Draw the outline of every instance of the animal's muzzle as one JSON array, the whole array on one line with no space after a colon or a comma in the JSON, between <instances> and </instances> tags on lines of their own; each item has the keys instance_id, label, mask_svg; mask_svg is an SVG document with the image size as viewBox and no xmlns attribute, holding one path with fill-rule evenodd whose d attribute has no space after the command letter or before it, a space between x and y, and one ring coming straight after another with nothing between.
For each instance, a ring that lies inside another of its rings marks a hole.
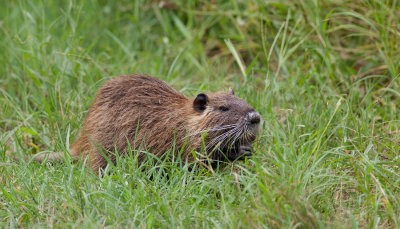
<instances>
[{"instance_id":1,"label":"animal's muzzle","mask_svg":"<svg viewBox=\"0 0 400 229\"><path fill-rule=\"evenodd\" d=\"M252 111L248 113L248 115L247 119L249 123L249 124L254 125L258 125L260 123L261 119L261 117L259 113L255 111Z\"/></svg>"}]
</instances>

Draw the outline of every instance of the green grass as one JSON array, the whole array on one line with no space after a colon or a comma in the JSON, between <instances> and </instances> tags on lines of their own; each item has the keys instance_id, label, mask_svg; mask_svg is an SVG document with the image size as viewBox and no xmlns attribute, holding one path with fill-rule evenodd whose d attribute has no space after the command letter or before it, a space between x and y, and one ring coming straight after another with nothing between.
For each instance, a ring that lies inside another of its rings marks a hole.
<instances>
[{"instance_id":1,"label":"green grass","mask_svg":"<svg viewBox=\"0 0 400 229\"><path fill-rule=\"evenodd\" d=\"M400 1L293 1L132 1L18 1L5 0L0 9L0 227L58 227L211 228L358 228L400 228L400 114L399 110L400 98ZM65 151L76 137L97 89L109 78L128 73L144 73L163 79L189 97L201 91L227 90L231 87L260 113L264 120L262 132L255 145L256 153L250 160L231 164L212 173L198 164L191 171L188 164L178 161L151 161L138 166L134 158L120 158L116 166L108 166L105 176L96 176L81 163L52 164L12 160L37 153Z\"/></svg>"}]
</instances>

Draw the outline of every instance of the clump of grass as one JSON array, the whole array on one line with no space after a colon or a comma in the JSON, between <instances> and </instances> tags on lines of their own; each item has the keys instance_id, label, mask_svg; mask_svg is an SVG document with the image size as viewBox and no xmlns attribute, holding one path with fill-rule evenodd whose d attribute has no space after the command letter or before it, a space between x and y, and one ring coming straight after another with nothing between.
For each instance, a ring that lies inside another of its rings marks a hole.
<instances>
[{"instance_id":1,"label":"clump of grass","mask_svg":"<svg viewBox=\"0 0 400 229\"><path fill-rule=\"evenodd\" d=\"M399 105L400 36L399 5L397 1L346 1L222 1L218 2L200 1L134 1L102 2L95 1L69 2L56 1L46 2L6 1L0 9L0 146L0 226L5 227L36 227L47 226L70 227L212 227L274 227L332 228L341 227L399 227L400 204L399 199ZM188 164L179 160L157 160L138 165L133 157L122 158L102 176L96 176L81 163L39 164L29 160L19 162L11 159L48 151L66 151L76 136L97 89L109 77L136 72L152 75L165 80L189 96L204 91L227 90L230 86L264 116L263 130L257 142L255 157L245 162L233 163L212 173L198 164Z\"/></svg>"}]
</instances>

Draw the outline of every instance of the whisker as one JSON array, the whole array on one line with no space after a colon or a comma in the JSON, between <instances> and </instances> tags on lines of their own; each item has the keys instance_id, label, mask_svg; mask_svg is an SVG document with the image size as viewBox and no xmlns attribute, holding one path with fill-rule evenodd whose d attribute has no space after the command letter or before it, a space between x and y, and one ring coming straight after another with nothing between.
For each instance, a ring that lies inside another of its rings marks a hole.
<instances>
[{"instance_id":1,"label":"whisker","mask_svg":"<svg viewBox=\"0 0 400 229\"><path fill-rule=\"evenodd\" d=\"M205 131L215 129L219 129L232 127L236 127L238 125L236 124L231 124L227 125L220 126L213 128L209 129L211 128L206 128L200 131Z\"/></svg>"},{"instance_id":2,"label":"whisker","mask_svg":"<svg viewBox=\"0 0 400 229\"><path fill-rule=\"evenodd\" d=\"M233 133L235 132L235 129L233 129L229 131L217 136L210 141L208 145L213 145L217 143L218 142L222 142L224 140Z\"/></svg>"},{"instance_id":3,"label":"whisker","mask_svg":"<svg viewBox=\"0 0 400 229\"><path fill-rule=\"evenodd\" d=\"M191 136L204 133L209 132L213 132L227 129L234 128L238 125L235 124L231 124L233 125L226 125L214 128L209 129L205 129L201 130L189 135L190 136Z\"/></svg>"},{"instance_id":4,"label":"whisker","mask_svg":"<svg viewBox=\"0 0 400 229\"><path fill-rule=\"evenodd\" d=\"M224 143L226 144L224 145L229 144L230 144L232 147L235 142L237 137L235 137L241 134L241 128L237 128L228 135L223 139L221 140L224 141L229 137L229 141Z\"/></svg>"},{"instance_id":5,"label":"whisker","mask_svg":"<svg viewBox=\"0 0 400 229\"><path fill-rule=\"evenodd\" d=\"M248 124L246 124L244 128L244 136L243 137L244 141L246 141L247 142L250 138L251 137L250 134L252 133L250 133Z\"/></svg>"},{"instance_id":6,"label":"whisker","mask_svg":"<svg viewBox=\"0 0 400 229\"><path fill-rule=\"evenodd\" d=\"M195 135L213 132L218 135L212 137L206 145L205 148L207 151L212 152L218 149L223 149L226 147L235 147L235 144L244 144L248 142L256 135L249 125L245 120L241 120L235 124L225 125L213 128L203 129L189 135L189 137ZM218 133L219 130L223 133Z\"/></svg>"},{"instance_id":7,"label":"whisker","mask_svg":"<svg viewBox=\"0 0 400 229\"><path fill-rule=\"evenodd\" d=\"M237 127L231 130L229 130L229 131L217 136L210 141L207 145L207 148L210 148L211 145L211 147L215 144L220 143L222 144L225 140L228 137L236 133L238 129Z\"/></svg>"},{"instance_id":8,"label":"whisker","mask_svg":"<svg viewBox=\"0 0 400 229\"><path fill-rule=\"evenodd\" d=\"M233 140L230 145L231 145L231 147L235 144L237 140L242 133L243 132L243 128L239 128L241 129L234 135Z\"/></svg>"}]
</instances>

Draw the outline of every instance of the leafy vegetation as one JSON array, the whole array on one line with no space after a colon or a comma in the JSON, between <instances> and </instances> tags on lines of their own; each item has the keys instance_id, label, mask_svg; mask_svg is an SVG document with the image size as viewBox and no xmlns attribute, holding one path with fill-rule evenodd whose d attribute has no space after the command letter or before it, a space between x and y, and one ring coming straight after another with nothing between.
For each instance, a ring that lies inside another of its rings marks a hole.
<instances>
[{"instance_id":1,"label":"leafy vegetation","mask_svg":"<svg viewBox=\"0 0 400 229\"><path fill-rule=\"evenodd\" d=\"M5 0L0 11L0 227L114 227L211 228L281 227L320 228L400 228L399 176L400 104L400 5L398 1L362 0L293 1L234 1L72 1L15 1ZM81 163L41 164L25 158L36 153L66 151L77 134L97 89L109 78L130 73L144 73L163 79L188 96L204 91L226 90L231 87L260 113L264 120L261 134L255 145L255 156L244 162L235 162L213 172L199 164L190 165L177 159L171 161L154 158L139 166L134 157L120 158L115 166L109 166L105 175L97 177Z\"/></svg>"}]
</instances>

